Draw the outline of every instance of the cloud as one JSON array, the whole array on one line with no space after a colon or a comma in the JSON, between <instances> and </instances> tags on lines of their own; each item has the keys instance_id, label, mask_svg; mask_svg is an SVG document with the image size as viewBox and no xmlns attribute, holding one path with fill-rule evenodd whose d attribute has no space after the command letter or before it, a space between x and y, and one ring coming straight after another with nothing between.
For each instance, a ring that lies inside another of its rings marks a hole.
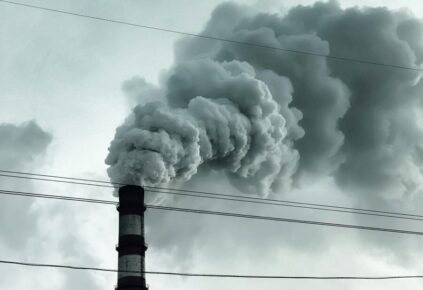
<instances>
[{"instance_id":1,"label":"cloud","mask_svg":"<svg viewBox=\"0 0 423 290\"><path fill-rule=\"evenodd\" d=\"M48 201L2 195L0 199L0 227L2 231L0 238L0 248L4 259L22 260L26 258L31 261L47 263L55 260L59 261L72 260L69 264L94 264L91 254L83 250L83 246L78 244L80 240L78 228L76 224L75 212L70 209L68 205L61 202L52 203ZM53 139L52 135L39 126L37 121L33 120L19 125L7 123L0 124L0 169L28 172L41 166ZM36 282L46 288L52 286L64 289L72 289L78 287L95 289L99 285L90 272L78 273L71 271L56 273L49 286L40 281ZM20 269L18 273L14 268L9 266L2 273L6 276L11 276L15 279L6 279L0 283L1 288L28 289L24 281L16 283L16 277L22 275L35 281L38 273L43 270L35 269ZM36 191L33 183L28 180L23 180L3 178L2 183L2 189L23 191L27 192ZM63 231L64 224L73 225L73 229L69 231Z\"/></svg>"},{"instance_id":2,"label":"cloud","mask_svg":"<svg viewBox=\"0 0 423 290\"><path fill-rule=\"evenodd\" d=\"M45 153L48 146L52 140L52 136L41 128L33 119L32 121L19 125L6 123L0 124L0 164L6 169L21 169L29 166L39 157Z\"/></svg>"},{"instance_id":3,"label":"cloud","mask_svg":"<svg viewBox=\"0 0 423 290\"><path fill-rule=\"evenodd\" d=\"M31 121L18 125L6 123L0 124L0 167L5 170L10 170L25 171L35 165L38 159L45 154L48 146L52 140L52 136L41 128L35 121ZM21 235L32 235L35 230L33 223L34 216L30 209L32 201L28 200L20 200L16 202L13 198L2 196L5 202L1 202L0 218L1 228L8 233L1 236L0 242L4 243L9 247L16 249L24 246L28 240ZM2 182L2 188L12 190L27 190L30 183L24 180L18 184L13 181L7 179Z\"/></svg>"}]
</instances>

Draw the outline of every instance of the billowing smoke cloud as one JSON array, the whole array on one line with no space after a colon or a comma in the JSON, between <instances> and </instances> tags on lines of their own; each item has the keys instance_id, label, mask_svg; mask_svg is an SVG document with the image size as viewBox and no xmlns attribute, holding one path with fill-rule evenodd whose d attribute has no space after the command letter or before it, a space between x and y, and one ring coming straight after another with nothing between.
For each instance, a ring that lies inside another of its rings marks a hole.
<instances>
[{"instance_id":1,"label":"billowing smoke cloud","mask_svg":"<svg viewBox=\"0 0 423 290\"><path fill-rule=\"evenodd\" d=\"M164 99L166 103L151 103L135 107L133 113L117 131L106 160L112 180L155 185L193 178L200 166L225 171L231 182L244 191L257 191L265 194L289 187L291 183L321 176L333 176L341 187L355 191L397 198L419 192L423 182L422 115L422 84L420 71L333 60L319 57L196 38L185 38L178 42L176 48L176 64L167 74L159 88L148 87L151 93ZM273 14L254 14L243 6L227 3L216 8L202 34L269 46L385 63L408 67L420 67L423 56L423 25L408 12L392 12L385 8L341 9L335 1L307 6L299 6L292 9L284 16Z\"/></svg>"},{"instance_id":2,"label":"billowing smoke cloud","mask_svg":"<svg viewBox=\"0 0 423 290\"><path fill-rule=\"evenodd\" d=\"M111 145L107 163L112 165L109 171L112 177L120 181L148 184L168 183L175 179L188 180L197 173L198 167L204 164L211 167L224 170L236 182L248 189L258 189L262 192L269 192L276 182L288 183L295 169L298 158L297 152L291 148L292 139L288 134L286 121L266 84L258 79L254 68L245 62L232 61L228 62L219 62L208 59L203 59L179 64L171 71L166 82L166 96L169 106L159 103L151 103L135 108L132 117L125 125L118 129L115 139ZM293 117L295 112L290 112Z\"/></svg>"}]
</instances>

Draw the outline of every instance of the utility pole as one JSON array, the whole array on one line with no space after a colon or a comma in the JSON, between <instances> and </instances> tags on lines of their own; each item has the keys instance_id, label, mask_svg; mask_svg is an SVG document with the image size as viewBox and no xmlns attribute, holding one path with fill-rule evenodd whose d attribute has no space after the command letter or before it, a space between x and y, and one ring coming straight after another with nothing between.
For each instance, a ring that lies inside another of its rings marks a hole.
<instances>
[{"instance_id":1,"label":"utility pole","mask_svg":"<svg viewBox=\"0 0 423 290\"><path fill-rule=\"evenodd\" d=\"M119 243L116 249L118 252L118 281L116 290L147 290L144 272L145 272L145 253L147 249L144 236L144 212L146 208L144 202L144 189L139 186L128 185L119 188L119 204L117 208L119 215Z\"/></svg>"}]
</instances>

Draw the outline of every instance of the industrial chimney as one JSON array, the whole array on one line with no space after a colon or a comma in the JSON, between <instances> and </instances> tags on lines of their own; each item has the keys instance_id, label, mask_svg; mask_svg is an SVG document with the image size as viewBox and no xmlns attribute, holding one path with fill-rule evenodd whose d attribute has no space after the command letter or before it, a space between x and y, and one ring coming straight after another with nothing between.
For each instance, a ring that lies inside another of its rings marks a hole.
<instances>
[{"instance_id":1,"label":"industrial chimney","mask_svg":"<svg viewBox=\"0 0 423 290\"><path fill-rule=\"evenodd\" d=\"M119 204L117 208L119 215L119 243L116 249L118 252L118 281L116 290L147 290L144 272L145 270L145 253L147 248L145 243L144 234L144 213L145 209L144 200L144 192L143 188L139 186L128 185L119 188Z\"/></svg>"}]
</instances>

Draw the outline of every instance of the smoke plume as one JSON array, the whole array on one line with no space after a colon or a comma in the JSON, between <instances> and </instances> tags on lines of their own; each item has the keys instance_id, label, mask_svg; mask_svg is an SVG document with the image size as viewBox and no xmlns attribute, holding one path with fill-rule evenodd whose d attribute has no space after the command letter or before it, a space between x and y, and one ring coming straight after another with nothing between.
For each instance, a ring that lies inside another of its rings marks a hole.
<instances>
[{"instance_id":1,"label":"smoke plume","mask_svg":"<svg viewBox=\"0 0 423 290\"><path fill-rule=\"evenodd\" d=\"M254 68L246 62L232 61L219 62L208 59L183 62L171 71L166 82L166 97L169 105L155 102L135 107L132 118L117 131L115 139L111 145L107 163L113 164L110 170L111 176L121 181L154 184L168 183L175 179L189 180L203 164L225 172L235 180L248 180L247 188L251 187L263 192L269 192L276 182L288 183L295 169L299 154L291 147L292 139L288 134L286 121L266 84L258 79Z\"/></svg>"},{"instance_id":2,"label":"smoke plume","mask_svg":"<svg viewBox=\"0 0 423 290\"><path fill-rule=\"evenodd\" d=\"M106 160L110 177L115 181L155 185L191 179L201 167L224 172L230 181L242 191L264 194L281 191L303 181L323 176L333 176L341 188L368 194L397 198L418 193L423 182L422 111L422 80L419 71L343 61L211 40L188 37L178 41L175 50L175 64L166 74L158 88L141 81L138 86L132 81L131 87L145 87L150 95L164 102L140 103L117 131ZM391 11L385 8L355 8L343 9L334 1L292 8L285 16L264 13L256 15L245 7L228 2L216 8L201 34L205 35L274 47L370 61L400 66L420 68L423 57L423 25L411 13ZM145 92L139 92L140 98L145 100Z\"/></svg>"}]
</instances>

